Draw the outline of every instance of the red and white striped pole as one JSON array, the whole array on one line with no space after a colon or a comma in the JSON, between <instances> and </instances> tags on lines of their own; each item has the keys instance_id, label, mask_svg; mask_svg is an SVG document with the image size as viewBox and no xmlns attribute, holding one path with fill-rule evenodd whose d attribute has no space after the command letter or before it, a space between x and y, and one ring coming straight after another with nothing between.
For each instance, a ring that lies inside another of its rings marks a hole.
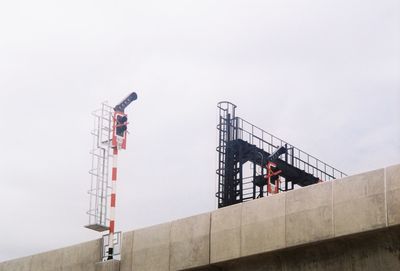
<instances>
[{"instance_id":1,"label":"red and white striped pole","mask_svg":"<svg viewBox=\"0 0 400 271\"><path fill-rule=\"evenodd\" d=\"M107 259L109 260L113 259L114 249L115 218L116 196L117 167L118 157L118 151L121 149L126 149L127 125L127 116L124 112L124 109L133 101L137 99L137 94L134 91L123 100L123 101L114 108L113 128L112 145L113 154L112 171L112 183L111 198L109 222L109 234L108 255Z\"/></svg>"},{"instance_id":2,"label":"red and white striped pole","mask_svg":"<svg viewBox=\"0 0 400 271\"><path fill-rule=\"evenodd\" d=\"M116 189L117 173L118 151L118 147L116 146L114 147L113 148L113 153L112 174L112 185L111 198L110 213L109 234L108 259L107 257L108 260L113 259L114 242L115 222L115 217L116 195Z\"/></svg>"}]
</instances>

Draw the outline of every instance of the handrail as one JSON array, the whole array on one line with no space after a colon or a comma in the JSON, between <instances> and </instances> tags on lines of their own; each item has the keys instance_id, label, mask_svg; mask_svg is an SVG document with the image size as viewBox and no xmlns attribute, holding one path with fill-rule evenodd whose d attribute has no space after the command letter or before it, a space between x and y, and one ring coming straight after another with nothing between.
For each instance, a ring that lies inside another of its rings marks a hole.
<instances>
[{"instance_id":1,"label":"handrail","mask_svg":"<svg viewBox=\"0 0 400 271\"><path fill-rule=\"evenodd\" d=\"M289 150L292 149L292 151L289 151L287 155L294 161L295 165L299 167L303 166L303 169L309 173L311 173L310 168L320 173L329 179L340 178L347 176L345 173L322 161L314 156L294 146L286 141L281 139L253 124L239 117L235 117L234 123L237 124L235 128L239 131L238 133L238 139L240 139L247 141L252 144L257 144L253 142L258 140L258 147L259 147L265 150L264 144L268 145L268 149L271 153L271 149L278 148L286 145ZM261 137L255 134L256 132L261 133ZM243 134L247 135L248 140L245 140L247 138ZM274 142L279 143L275 146ZM331 170L331 173L326 172ZM305 167L305 166L307 166L307 171ZM268 138L270 139L268 142Z\"/></svg>"}]
</instances>

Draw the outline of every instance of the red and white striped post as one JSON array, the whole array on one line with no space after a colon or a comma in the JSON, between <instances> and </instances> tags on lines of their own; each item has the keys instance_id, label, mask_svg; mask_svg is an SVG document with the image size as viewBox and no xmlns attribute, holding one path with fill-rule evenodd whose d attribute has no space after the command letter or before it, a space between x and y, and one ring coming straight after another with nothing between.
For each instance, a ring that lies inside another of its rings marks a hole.
<instances>
[{"instance_id":1,"label":"red and white striped post","mask_svg":"<svg viewBox=\"0 0 400 271\"><path fill-rule=\"evenodd\" d=\"M126 149L127 127L127 116L124 112L124 109L133 101L137 99L137 94L133 92L126 97L123 101L114 108L113 128L112 143L113 154L112 171L112 183L111 198L109 222L109 232L108 255L107 259L109 260L113 259L114 250L114 246L115 220L116 194L117 168L118 157L118 153L120 149Z\"/></svg>"},{"instance_id":2,"label":"red and white striped post","mask_svg":"<svg viewBox=\"0 0 400 271\"><path fill-rule=\"evenodd\" d=\"M123 130L118 131L121 127L127 125L126 121L127 119L125 114L121 112L115 112L114 115L113 127L112 148L113 152L112 163L112 172L111 181L112 183L110 208L109 223L109 230L108 251L108 255L107 259L109 260L113 259L114 247L115 219L116 195L117 168L118 156L119 149L126 149L126 129L121 129ZM119 120L124 121L120 123ZM125 119L122 118L125 117Z\"/></svg>"},{"instance_id":3,"label":"red and white striped post","mask_svg":"<svg viewBox=\"0 0 400 271\"><path fill-rule=\"evenodd\" d=\"M115 217L116 195L116 190L117 172L118 152L118 148L116 145L113 149L112 171L112 186L111 197L110 212L109 233L108 256L107 260L113 259L114 246L114 242L115 222Z\"/></svg>"}]
</instances>

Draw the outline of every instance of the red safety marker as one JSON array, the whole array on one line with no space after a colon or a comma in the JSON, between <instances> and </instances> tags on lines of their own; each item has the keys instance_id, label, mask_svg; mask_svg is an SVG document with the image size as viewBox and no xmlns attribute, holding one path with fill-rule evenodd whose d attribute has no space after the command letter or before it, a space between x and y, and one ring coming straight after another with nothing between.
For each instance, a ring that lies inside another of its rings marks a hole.
<instances>
[{"instance_id":1,"label":"red safety marker","mask_svg":"<svg viewBox=\"0 0 400 271\"><path fill-rule=\"evenodd\" d=\"M267 174L265 178L267 179L267 195L270 194L274 194L279 193L279 188L280 180L278 176L278 180L277 178L274 189L272 189L271 177L278 175L283 171L281 170L279 170L275 172L273 171L272 167L276 167L276 164L272 162L268 162L266 166L267 168Z\"/></svg>"}]
</instances>

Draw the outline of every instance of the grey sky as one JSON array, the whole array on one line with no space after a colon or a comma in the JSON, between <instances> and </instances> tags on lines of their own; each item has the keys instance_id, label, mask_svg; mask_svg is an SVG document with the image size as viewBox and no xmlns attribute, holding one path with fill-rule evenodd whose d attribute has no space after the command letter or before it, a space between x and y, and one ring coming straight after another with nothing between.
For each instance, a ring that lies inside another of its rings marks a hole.
<instances>
[{"instance_id":1,"label":"grey sky","mask_svg":"<svg viewBox=\"0 0 400 271\"><path fill-rule=\"evenodd\" d=\"M398 0L366 1L347 0L325 1L204 1L100 1L21 1L0 2L0 115L2 151L0 169L1 232L0 261L44 251L100 237L98 233L82 228L87 219L90 155L92 119L90 113L105 99L114 105L132 90L137 91L139 98L127 110L130 120L128 147L120 156L117 202L117 230L129 230L215 209L216 130L216 103L221 100L228 100L238 105L238 115L343 171L350 174L377 168L400 162L400 9Z\"/></svg>"}]
</instances>

